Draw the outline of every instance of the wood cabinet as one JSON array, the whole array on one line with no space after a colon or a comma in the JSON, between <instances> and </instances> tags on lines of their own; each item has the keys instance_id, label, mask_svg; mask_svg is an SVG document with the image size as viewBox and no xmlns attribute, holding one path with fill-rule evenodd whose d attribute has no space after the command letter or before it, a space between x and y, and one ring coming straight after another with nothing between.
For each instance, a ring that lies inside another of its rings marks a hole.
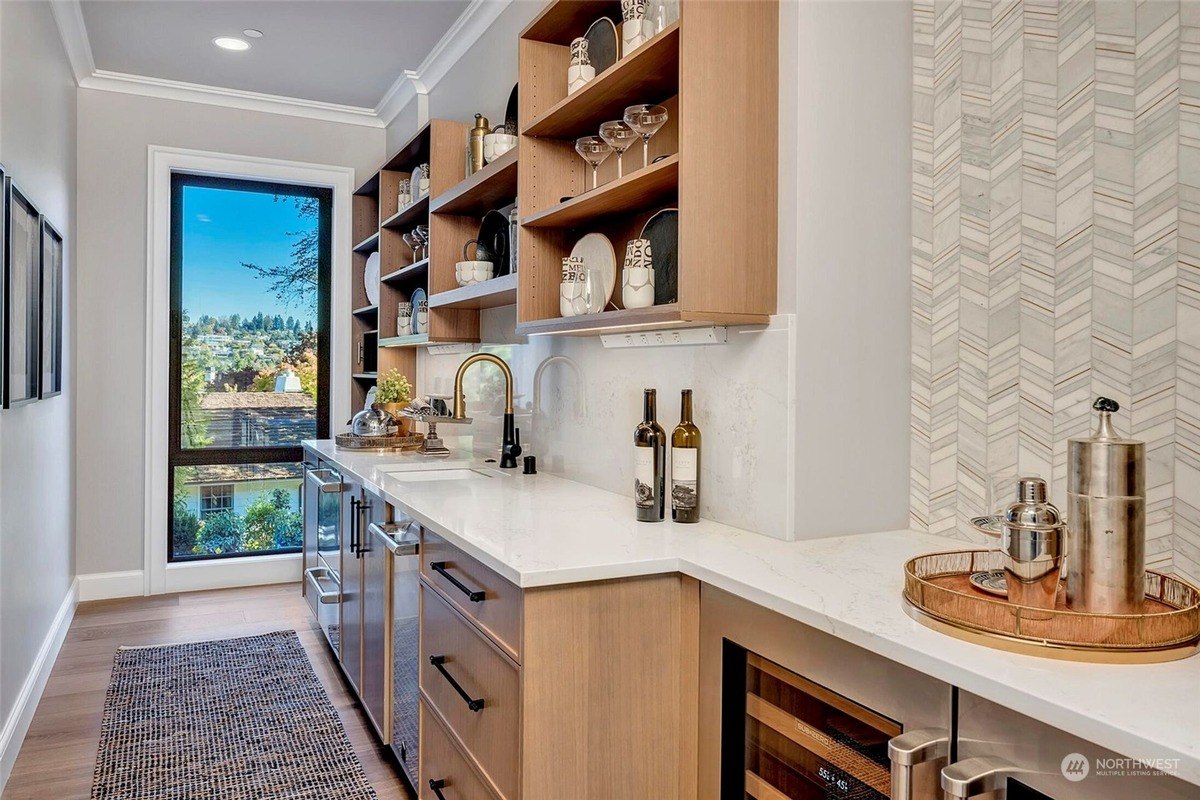
<instances>
[{"instance_id":1,"label":"wood cabinet","mask_svg":"<svg viewBox=\"0 0 1200 800\"><path fill-rule=\"evenodd\" d=\"M621 3L557 1L550 4L521 34L519 55L521 148L519 187L521 280L518 289L518 331L522 333L593 333L604 330L765 323L776 310L778 91L778 3L755 0L733 3L708 0L681 0L680 18L568 97L566 81L570 42L599 17L607 16L621 27ZM585 232L601 232L613 242L620 271L626 244L655 212L668 207L679 208L677 301L647 308L623 309L618 284L613 308L597 314L563 318L558 310L562 260ZM592 171L573 150L576 137L596 134L601 122L621 118L624 107L642 102L666 106L670 119L650 140L650 159L661 159L644 166L640 144L625 152L622 177L618 177L618 156L610 156L600 167L598 188L591 188Z\"/></svg>"},{"instance_id":2,"label":"wood cabinet","mask_svg":"<svg viewBox=\"0 0 1200 800\"><path fill-rule=\"evenodd\" d=\"M487 786L487 795L506 800L641 800L650 797L694 800L699 584L678 574L521 590L445 540L426 531L422 543L421 689L422 699L422 798L430 780L444 780L450 786ZM446 797L485 797L442 790ZM430 562L451 565L445 572L430 569ZM483 591L483 599L472 602L469 592ZM515 631L516 641L506 643L499 638ZM497 613L487 611L488 603L496 603ZM519 614L515 629L508 615Z\"/></svg>"},{"instance_id":3,"label":"wood cabinet","mask_svg":"<svg viewBox=\"0 0 1200 800\"><path fill-rule=\"evenodd\" d=\"M416 385L416 348L436 343L475 342L479 340L478 308L454 304L434 304L433 297L454 284L454 260L447 260L467 241L446 221L454 217L430 215L434 200L464 180L467 124L435 119L425 125L353 193L352 334L355 349L352 370L351 408L362 408L368 390L382 372L397 369ZM410 300L417 289L425 291L430 300L428 333L417 334L397 328L397 303ZM411 180L414 170L424 163L430 166L430 191L403 207L399 207L398 191L401 180ZM365 290L364 271L369 255L379 252L380 268L378 303L372 303ZM430 226L428 253L420 257L403 239L418 225Z\"/></svg>"}]
</instances>

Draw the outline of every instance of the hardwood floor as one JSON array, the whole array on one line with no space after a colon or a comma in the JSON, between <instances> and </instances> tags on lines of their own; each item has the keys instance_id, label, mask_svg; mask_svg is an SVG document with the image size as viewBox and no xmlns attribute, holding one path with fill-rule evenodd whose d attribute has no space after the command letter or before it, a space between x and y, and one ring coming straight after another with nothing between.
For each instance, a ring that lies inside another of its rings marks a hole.
<instances>
[{"instance_id":1,"label":"hardwood floor","mask_svg":"<svg viewBox=\"0 0 1200 800\"><path fill-rule=\"evenodd\" d=\"M295 584L83 603L79 605L3 795L3 800L72 800L89 798L104 701L115 651L119 645L147 645L237 637L291 628L297 632L322 683L332 699L366 773L381 800L399 800L409 797L386 752L378 743Z\"/></svg>"}]
</instances>

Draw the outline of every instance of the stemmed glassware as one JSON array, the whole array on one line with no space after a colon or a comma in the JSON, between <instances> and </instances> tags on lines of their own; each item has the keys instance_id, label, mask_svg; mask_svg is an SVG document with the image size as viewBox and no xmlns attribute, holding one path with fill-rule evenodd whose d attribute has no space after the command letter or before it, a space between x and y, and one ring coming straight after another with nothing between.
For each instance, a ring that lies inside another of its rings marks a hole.
<instances>
[{"instance_id":1,"label":"stemmed glassware","mask_svg":"<svg viewBox=\"0 0 1200 800\"><path fill-rule=\"evenodd\" d=\"M412 263L416 263L419 259L417 257L417 251L420 245L415 236L415 232L411 233L404 233L400 236L404 242L412 251L413 255L413 259Z\"/></svg>"},{"instance_id":2,"label":"stemmed glassware","mask_svg":"<svg viewBox=\"0 0 1200 800\"><path fill-rule=\"evenodd\" d=\"M640 135L622 120L613 120L602 123L599 129L599 136L618 154L618 180L623 176L623 154Z\"/></svg>"},{"instance_id":3,"label":"stemmed glassware","mask_svg":"<svg viewBox=\"0 0 1200 800\"><path fill-rule=\"evenodd\" d=\"M415 240L419 243L422 254L422 258L428 258L429 228L425 225L418 225L414 230L413 235Z\"/></svg>"},{"instance_id":4,"label":"stemmed glassware","mask_svg":"<svg viewBox=\"0 0 1200 800\"><path fill-rule=\"evenodd\" d=\"M613 151L612 147L604 140L596 136L588 136L577 139L575 143L575 150L584 160L592 166L592 189L597 188L597 174L598 166L606 160Z\"/></svg>"},{"instance_id":5,"label":"stemmed glassware","mask_svg":"<svg viewBox=\"0 0 1200 800\"><path fill-rule=\"evenodd\" d=\"M632 130L641 136L643 143L643 168L649 165L648 148L649 139L668 121L668 113L666 108L656 105L639 104L627 107L624 111L623 120Z\"/></svg>"}]
</instances>

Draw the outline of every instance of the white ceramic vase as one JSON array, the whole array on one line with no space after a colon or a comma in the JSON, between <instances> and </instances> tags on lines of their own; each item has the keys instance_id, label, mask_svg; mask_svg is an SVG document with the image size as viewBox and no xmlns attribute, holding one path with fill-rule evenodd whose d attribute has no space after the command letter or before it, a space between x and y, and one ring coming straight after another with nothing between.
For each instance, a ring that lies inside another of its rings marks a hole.
<instances>
[{"instance_id":1,"label":"white ceramic vase","mask_svg":"<svg viewBox=\"0 0 1200 800\"><path fill-rule=\"evenodd\" d=\"M562 276L560 286L560 314L564 317L575 316L586 312L583 259L577 256L573 257L569 256L562 259Z\"/></svg>"},{"instance_id":2,"label":"white ceramic vase","mask_svg":"<svg viewBox=\"0 0 1200 800\"><path fill-rule=\"evenodd\" d=\"M649 239L639 238L628 241L626 248L626 253L622 271L622 303L626 309L650 307L654 304L655 275L653 267L651 246Z\"/></svg>"},{"instance_id":3,"label":"white ceramic vase","mask_svg":"<svg viewBox=\"0 0 1200 800\"><path fill-rule=\"evenodd\" d=\"M588 40L582 37L578 37L571 42L570 49L570 60L567 73L568 94L572 94L595 78L595 68L591 65L588 50Z\"/></svg>"}]
</instances>

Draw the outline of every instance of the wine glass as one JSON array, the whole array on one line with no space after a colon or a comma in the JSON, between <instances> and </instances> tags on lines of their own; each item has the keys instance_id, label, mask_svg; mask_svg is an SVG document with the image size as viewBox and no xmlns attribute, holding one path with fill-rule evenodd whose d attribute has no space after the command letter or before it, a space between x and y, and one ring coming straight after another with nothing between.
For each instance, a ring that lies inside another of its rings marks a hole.
<instances>
[{"instance_id":1,"label":"wine glass","mask_svg":"<svg viewBox=\"0 0 1200 800\"><path fill-rule=\"evenodd\" d=\"M413 230L413 236L420 246L423 258L428 258L428 252L429 232L427 226L419 225Z\"/></svg>"},{"instance_id":2,"label":"wine glass","mask_svg":"<svg viewBox=\"0 0 1200 800\"><path fill-rule=\"evenodd\" d=\"M618 178L623 177L623 153L633 144L634 140L638 138L639 134L621 120L612 120L601 124L599 131L600 137L618 154Z\"/></svg>"},{"instance_id":3,"label":"wine glass","mask_svg":"<svg viewBox=\"0 0 1200 800\"><path fill-rule=\"evenodd\" d=\"M643 142L643 168L649 164L648 149L649 140L668 121L668 113L666 108L656 105L639 104L627 107L624 112L623 120L632 130L641 135Z\"/></svg>"},{"instance_id":4,"label":"wine glass","mask_svg":"<svg viewBox=\"0 0 1200 800\"><path fill-rule=\"evenodd\" d=\"M592 166L592 189L597 188L597 168L613 152L613 148L598 136L588 136L577 139L575 143L575 150L584 160Z\"/></svg>"},{"instance_id":5,"label":"wine glass","mask_svg":"<svg viewBox=\"0 0 1200 800\"><path fill-rule=\"evenodd\" d=\"M413 263L415 263L419 260L417 257L417 251L420 244L416 238L415 233L403 233L401 237L405 244L411 248L413 255Z\"/></svg>"}]
</instances>

